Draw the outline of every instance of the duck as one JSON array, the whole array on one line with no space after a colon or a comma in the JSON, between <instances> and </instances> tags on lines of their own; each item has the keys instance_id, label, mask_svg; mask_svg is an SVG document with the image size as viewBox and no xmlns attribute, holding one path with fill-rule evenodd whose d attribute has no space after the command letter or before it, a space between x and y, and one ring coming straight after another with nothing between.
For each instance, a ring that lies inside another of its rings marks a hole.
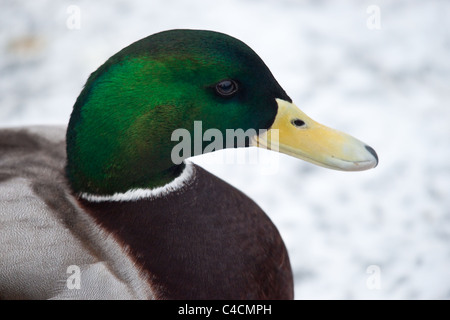
<instances>
[{"instance_id":1,"label":"duck","mask_svg":"<svg viewBox=\"0 0 450 320\"><path fill-rule=\"evenodd\" d=\"M177 29L159 32L137 41L115 54L90 75L75 103L67 126L40 125L0 129L0 299L142 299L165 300L238 299L294 299L293 274L287 249L277 228L260 206L238 189L189 160L192 156L227 148L258 147L286 154L326 168L347 171L359 171L374 168L379 162L374 149L354 137L315 122L298 108L276 80L262 59L244 42L223 33L206 30ZM226 140L228 130L234 130L235 136ZM196 131L201 123L200 136Z\"/></svg>"}]
</instances>

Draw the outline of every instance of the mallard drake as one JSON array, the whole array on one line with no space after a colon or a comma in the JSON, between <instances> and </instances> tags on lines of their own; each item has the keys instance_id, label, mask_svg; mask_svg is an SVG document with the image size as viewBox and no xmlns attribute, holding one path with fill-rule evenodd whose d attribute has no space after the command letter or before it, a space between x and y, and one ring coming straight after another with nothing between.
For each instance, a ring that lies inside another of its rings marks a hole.
<instances>
[{"instance_id":1,"label":"mallard drake","mask_svg":"<svg viewBox=\"0 0 450 320\"><path fill-rule=\"evenodd\" d=\"M379 161L375 151L364 143L348 135L318 124L297 108L256 53L240 40L218 32L194 30L171 30L152 35L130 45L111 57L91 75L75 103L68 127L43 126L0 129L0 299L293 299L293 277L287 251L278 230L257 204L237 189L186 159L193 155L228 147L262 147L276 150L325 167L341 170L363 170L375 167ZM195 134L195 124L201 122L203 133L226 134L230 128L246 133L243 139L193 139L183 145L193 147L190 151L180 147L182 133Z\"/></svg>"}]
</instances>

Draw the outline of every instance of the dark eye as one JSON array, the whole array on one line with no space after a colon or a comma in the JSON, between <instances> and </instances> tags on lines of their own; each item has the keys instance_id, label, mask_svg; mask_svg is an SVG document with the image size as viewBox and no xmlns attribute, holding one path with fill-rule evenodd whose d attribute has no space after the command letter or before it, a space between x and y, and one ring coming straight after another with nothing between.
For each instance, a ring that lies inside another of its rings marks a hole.
<instances>
[{"instance_id":1,"label":"dark eye","mask_svg":"<svg viewBox=\"0 0 450 320\"><path fill-rule=\"evenodd\" d=\"M238 90L238 85L234 80L228 79L227 80L223 80L216 84L216 92L220 95L225 97L229 97L235 94Z\"/></svg>"}]
</instances>

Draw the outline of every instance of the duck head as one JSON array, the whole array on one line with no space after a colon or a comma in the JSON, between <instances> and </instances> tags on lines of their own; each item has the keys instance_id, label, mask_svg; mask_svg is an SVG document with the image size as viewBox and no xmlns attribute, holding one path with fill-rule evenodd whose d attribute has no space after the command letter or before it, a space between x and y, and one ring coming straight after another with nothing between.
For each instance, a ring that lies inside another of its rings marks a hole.
<instances>
[{"instance_id":1,"label":"duck head","mask_svg":"<svg viewBox=\"0 0 450 320\"><path fill-rule=\"evenodd\" d=\"M74 106L67 132L67 176L75 192L106 195L138 188L154 188L164 185L180 175L184 167L184 163L174 163L171 155L178 142L173 139L173 132L181 128L194 135L194 123L201 121L202 130L216 129L225 137L227 129L255 130L256 134L241 142L223 142L223 147L257 146L272 149L329 168L348 171L363 170L375 167L378 161L375 151L364 143L346 134L326 127L312 120L296 107L257 54L243 42L224 34L210 31L190 30L171 30L152 35L134 43L114 55L90 76ZM192 145L192 149L204 151L208 141L204 141L201 148Z\"/></svg>"}]
</instances>

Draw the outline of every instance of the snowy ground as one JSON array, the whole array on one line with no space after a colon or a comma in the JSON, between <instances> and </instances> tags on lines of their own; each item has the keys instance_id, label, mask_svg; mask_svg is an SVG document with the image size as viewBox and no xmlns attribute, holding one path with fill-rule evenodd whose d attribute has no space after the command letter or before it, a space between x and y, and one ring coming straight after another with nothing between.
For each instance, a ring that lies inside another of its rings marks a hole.
<instances>
[{"instance_id":1,"label":"snowy ground","mask_svg":"<svg viewBox=\"0 0 450 320\"><path fill-rule=\"evenodd\" d=\"M88 75L111 55L131 42L158 31L176 28L210 29L227 33L244 41L260 55L296 104L314 119L351 134L371 145L378 153L381 162L376 169L357 173L345 173L328 170L282 155L274 158L269 152L262 154L263 159L276 160L273 172L252 164L221 164L211 156L198 157L193 160L250 195L269 215L279 228L289 250L296 280L295 293L297 299L450 299L450 1L316 1L275 0L183 1L167 0L143 1L121 0L86 1L2 0L0 4L0 126L67 123L74 102ZM380 29L370 29L377 20L372 19L378 8L380 13ZM76 20L77 8L80 13L79 26Z\"/></svg>"}]
</instances>

